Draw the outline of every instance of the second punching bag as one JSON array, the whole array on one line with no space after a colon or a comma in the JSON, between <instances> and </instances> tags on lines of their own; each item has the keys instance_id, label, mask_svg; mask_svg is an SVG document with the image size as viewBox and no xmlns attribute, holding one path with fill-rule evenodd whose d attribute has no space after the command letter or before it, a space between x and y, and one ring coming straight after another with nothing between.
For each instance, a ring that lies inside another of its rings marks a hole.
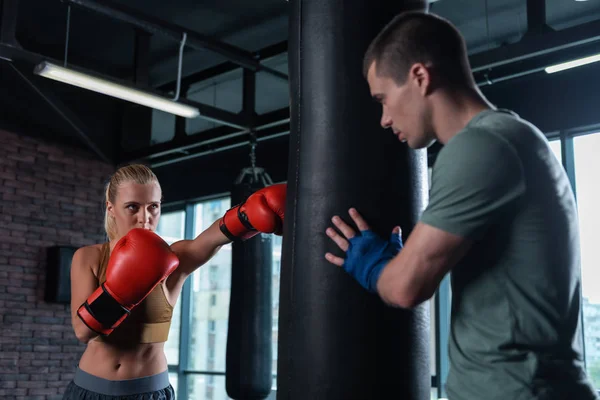
<instances>
[{"instance_id":1,"label":"second punching bag","mask_svg":"<svg viewBox=\"0 0 600 400\"><path fill-rule=\"evenodd\" d=\"M270 235L260 234L246 241L232 243L232 270L230 304L226 357L226 391L233 400L263 400L271 393L272 377L272 246ZM264 187L257 182L241 182L234 185L231 195L231 204L238 204L256 191Z\"/></svg>"},{"instance_id":2,"label":"second punching bag","mask_svg":"<svg viewBox=\"0 0 600 400\"><path fill-rule=\"evenodd\" d=\"M371 98L368 85L362 73L362 60L369 43L397 13L411 9L426 10L426 1L341 0L290 0L291 11L288 58L290 80L291 116L286 214L281 273L277 391L277 400L355 400L388 399L429 400L431 383L429 348L429 305L425 303L411 310L396 309L385 305L378 296L368 293L340 268L329 263L324 256L329 250L340 255L336 245L324 234L334 215L339 215L351 223L348 213L349 207L356 207L375 232L387 238L395 225L401 225L406 238L425 206L427 198L426 150L412 151L380 126L381 108Z\"/></svg>"}]
</instances>

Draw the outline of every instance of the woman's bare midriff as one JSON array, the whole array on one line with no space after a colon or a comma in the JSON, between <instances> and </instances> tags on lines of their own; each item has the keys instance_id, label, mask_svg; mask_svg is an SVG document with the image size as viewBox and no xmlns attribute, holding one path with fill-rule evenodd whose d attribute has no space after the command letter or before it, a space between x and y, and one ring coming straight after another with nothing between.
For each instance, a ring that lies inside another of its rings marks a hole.
<instances>
[{"instance_id":1,"label":"woman's bare midriff","mask_svg":"<svg viewBox=\"0 0 600 400\"><path fill-rule=\"evenodd\" d=\"M79 368L88 373L107 380L122 380L139 378L154 375L163 372L167 369L167 361L164 352L164 343L139 344L132 348L119 348L112 344L104 343L98 340L92 340L88 344L86 349L80 360Z\"/></svg>"},{"instance_id":2,"label":"woman's bare midriff","mask_svg":"<svg viewBox=\"0 0 600 400\"><path fill-rule=\"evenodd\" d=\"M158 374L167 370L168 366L164 349L164 343L137 343L121 344L109 343L96 338L89 341L79 363L79 368L84 371L97 377L109 380L123 380L139 378ZM163 282L163 289L169 304L175 305L178 293L171 293ZM98 249L97 258L92 261L94 275L98 278L98 268L100 261L100 252L102 244L95 245Z\"/></svg>"}]
</instances>

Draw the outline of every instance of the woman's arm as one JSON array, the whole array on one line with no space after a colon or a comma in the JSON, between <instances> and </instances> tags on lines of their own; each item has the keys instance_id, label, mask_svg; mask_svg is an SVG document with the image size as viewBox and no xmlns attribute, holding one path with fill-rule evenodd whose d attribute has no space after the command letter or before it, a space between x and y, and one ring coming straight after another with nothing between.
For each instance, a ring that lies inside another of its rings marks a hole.
<instances>
[{"instance_id":1,"label":"woman's arm","mask_svg":"<svg viewBox=\"0 0 600 400\"><path fill-rule=\"evenodd\" d=\"M98 264L100 260L100 253L98 249L91 246L87 246L77 250L74 254L72 261L70 274L71 278L71 316L73 329L78 340L83 343L87 343L99 335L87 327L77 315L77 310L98 287L98 281L93 271L93 266Z\"/></svg>"},{"instance_id":2,"label":"woman's arm","mask_svg":"<svg viewBox=\"0 0 600 400\"><path fill-rule=\"evenodd\" d=\"M169 291L179 293L186 278L196 270L210 260L220 249L224 245L231 242L221 231L219 227L220 219L211 224L211 226L201 233L194 240L183 240L172 243L171 248L179 259L179 266L167 279L166 284Z\"/></svg>"},{"instance_id":3,"label":"woman's arm","mask_svg":"<svg viewBox=\"0 0 600 400\"><path fill-rule=\"evenodd\" d=\"M260 190L249 196L246 201L228 210L223 217L214 222L210 227L193 240L183 240L172 244L171 248L179 258L179 267L167 278L166 285L169 292L178 296L185 280L191 273L211 259L222 246L234 240L247 240L261 232L280 234L283 225L286 190L286 184L276 184Z\"/></svg>"}]
</instances>

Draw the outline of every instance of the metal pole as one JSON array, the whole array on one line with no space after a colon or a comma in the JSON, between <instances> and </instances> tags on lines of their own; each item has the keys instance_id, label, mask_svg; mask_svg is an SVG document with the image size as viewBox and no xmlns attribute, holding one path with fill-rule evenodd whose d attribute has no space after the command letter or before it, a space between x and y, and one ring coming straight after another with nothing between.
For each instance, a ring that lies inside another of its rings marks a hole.
<instances>
[{"instance_id":1,"label":"metal pole","mask_svg":"<svg viewBox=\"0 0 600 400\"><path fill-rule=\"evenodd\" d=\"M527 32L530 34L536 34L543 33L546 28L546 5L545 0L527 0L527 18L528 28Z\"/></svg>"}]
</instances>

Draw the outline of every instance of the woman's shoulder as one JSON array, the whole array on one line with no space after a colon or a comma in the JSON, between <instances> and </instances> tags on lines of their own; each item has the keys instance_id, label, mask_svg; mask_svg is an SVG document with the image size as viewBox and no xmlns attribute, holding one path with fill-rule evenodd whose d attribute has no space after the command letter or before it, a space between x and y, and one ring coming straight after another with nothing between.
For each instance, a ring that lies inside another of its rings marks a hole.
<instances>
[{"instance_id":1,"label":"woman's shoulder","mask_svg":"<svg viewBox=\"0 0 600 400\"><path fill-rule=\"evenodd\" d=\"M73 256L73 264L88 267L96 267L101 259L104 244L94 244L81 247L77 249Z\"/></svg>"}]
</instances>

